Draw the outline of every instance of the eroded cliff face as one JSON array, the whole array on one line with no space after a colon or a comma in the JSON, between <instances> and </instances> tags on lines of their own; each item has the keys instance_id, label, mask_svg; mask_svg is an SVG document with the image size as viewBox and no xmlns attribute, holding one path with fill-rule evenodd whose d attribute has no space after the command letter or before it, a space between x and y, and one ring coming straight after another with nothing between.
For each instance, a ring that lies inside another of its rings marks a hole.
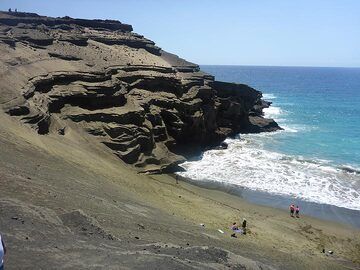
<instances>
[{"instance_id":1,"label":"eroded cliff face","mask_svg":"<svg viewBox=\"0 0 360 270\"><path fill-rule=\"evenodd\" d=\"M0 14L0 76L1 106L11 116L32 127L41 135L55 133L59 136L66 136L70 131L83 130L92 136L97 142L102 143L119 158L144 172L165 172L177 169L177 165L184 160L183 154L191 154L210 146L215 146L228 136L241 132L259 132L276 130L280 128L273 120L263 118L262 109L271 105L261 99L262 94L249 86L215 81L214 76L201 72L198 66L162 50L151 41L132 32L132 27L117 21L85 20L67 18L50 18L27 13L4 13Z\"/></svg>"}]
</instances>

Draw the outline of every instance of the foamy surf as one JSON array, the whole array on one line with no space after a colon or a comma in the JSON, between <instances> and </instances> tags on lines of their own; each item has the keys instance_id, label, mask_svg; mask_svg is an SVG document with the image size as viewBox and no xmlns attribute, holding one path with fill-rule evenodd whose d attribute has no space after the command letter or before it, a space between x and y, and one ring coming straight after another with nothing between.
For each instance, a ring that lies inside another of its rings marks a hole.
<instances>
[{"instance_id":1,"label":"foamy surf","mask_svg":"<svg viewBox=\"0 0 360 270\"><path fill-rule=\"evenodd\" d=\"M287 116L292 113L290 112L285 110L273 103L270 107L266 108L263 109L264 117L273 119L283 128L285 132L289 132L294 133L301 131L306 131L309 127L299 125L295 125L289 122L287 118L289 118ZM263 94L263 98L266 100L272 100L276 98L276 96L270 93L268 94Z\"/></svg>"},{"instance_id":2,"label":"foamy surf","mask_svg":"<svg viewBox=\"0 0 360 270\"><path fill-rule=\"evenodd\" d=\"M360 194L359 190L360 180L360 175L331 165L330 161L306 159L302 157L292 156L266 150L263 148L264 141L258 138L262 137L255 135L245 135L240 139L229 139L226 141L229 145L228 149L224 150L213 150L205 152L201 160L197 161L186 162L181 165L186 171L179 174L183 176L195 180L203 180L217 181L228 184L233 184L255 190L267 192L280 195L285 195L304 200L313 202L338 206L356 210L360 210ZM271 140L271 135L267 137Z\"/></svg>"},{"instance_id":3,"label":"foamy surf","mask_svg":"<svg viewBox=\"0 0 360 270\"><path fill-rule=\"evenodd\" d=\"M267 100L271 100L276 99L276 96L274 94L270 93L263 93L262 96L263 99Z\"/></svg>"},{"instance_id":4,"label":"foamy surf","mask_svg":"<svg viewBox=\"0 0 360 270\"><path fill-rule=\"evenodd\" d=\"M265 108L263 109L264 115L267 118L273 118L273 119L277 118L281 115L284 115L285 113L281 108L273 106L268 107L270 108Z\"/></svg>"}]
</instances>

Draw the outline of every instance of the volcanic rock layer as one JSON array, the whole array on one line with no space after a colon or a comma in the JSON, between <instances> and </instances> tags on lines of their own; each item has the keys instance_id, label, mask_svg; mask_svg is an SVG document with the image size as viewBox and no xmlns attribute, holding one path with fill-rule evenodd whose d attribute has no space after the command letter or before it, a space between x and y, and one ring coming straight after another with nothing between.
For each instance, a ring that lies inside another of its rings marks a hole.
<instances>
[{"instance_id":1,"label":"volcanic rock layer","mask_svg":"<svg viewBox=\"0 0 360 270\"><path fill-rule=\"evenodd\" d=\"M85 131L92 136L125 162L133 165L143 172L166 172L178 169L177 165L184 160L185 156L218 144L228 136L242 132L259 132L276 130L280 127L271 119L263 118L262 108L268 107L270 103L262 100L262 94L249 86L216 81L214 77L201 71L198 65L186 61L162 50L151 41L133 32L131 26L116 21L88 20L66 18L51 18L28 13L4 13L0 14L0 104L8 114L29 125L42 135L53 133L63 137L74 131Z\"/></svg>"}]
</instances>

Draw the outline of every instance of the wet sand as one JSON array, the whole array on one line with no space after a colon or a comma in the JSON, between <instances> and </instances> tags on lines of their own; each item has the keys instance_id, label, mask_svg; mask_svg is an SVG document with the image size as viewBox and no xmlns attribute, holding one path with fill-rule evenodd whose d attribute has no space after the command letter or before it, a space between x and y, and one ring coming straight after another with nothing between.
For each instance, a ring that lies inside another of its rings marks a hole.
<instances>
[{"instance_id":1,"label":"wet sand","mask_svg":"<svg viewBox=\"0 0 360 270\"><path fill-rule=\"evenodd\" d=\"M299 206L301 210L300 215L307 215L321 219L345 224L355 228L360 228L360 211L335 206L326 204L321 204L293 198L281 195L272 194L265 192L257 191L231 184L227 184L209 180L204 180L202 181L176 176L183 181L208 189L220 190L233 195L239 196L247 201L255 204L273 207L288 210L289 205L293 203Z\"/></svg>"}]
</instances>

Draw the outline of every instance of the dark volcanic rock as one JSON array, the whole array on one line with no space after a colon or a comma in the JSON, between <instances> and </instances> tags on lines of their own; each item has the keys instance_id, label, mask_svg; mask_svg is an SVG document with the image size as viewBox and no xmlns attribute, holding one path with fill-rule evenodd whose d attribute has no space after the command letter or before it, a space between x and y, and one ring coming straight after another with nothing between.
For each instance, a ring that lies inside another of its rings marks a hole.
<instances>
[{"instance_id":1,"label":"dark volcanic rock","mask_svg":"<svg viewBox=\"0 0 360 270\"><path fill-rule=\"evenodd\" d=\"M249 119L251 124L247 129L248 132L258 133L259 132L271 131L275 131L280 129L277 123L272 119L267 119L260 116L250 116Z\"/></svg>"},{"instance_id":2,"label":"dark volcanic rock","mask_svg":"<svg viewBox=\"0 0 360 270\"><path fill-rule=\"evenodd\" d=\"M100 28L111 30L116 30L129 31L129 32L133 30L131 25L123 24L118 21L110 20L93 20L79 19L75 19L68 17L58 18L54 18L42 16L32 13L19 12L13 13L2 12L0 20L1 24L12 26L17 26L18 24L35 25L43 25L52 27L57 26L63 27L65 25L78 25L83 27Z\"/></svg>"},{"instance_id":3,"label":"dark volcanic rock","mask_svg":"<svg viewBox=\"0 0 360 270\"><path fill-rule=\"evenodd\" d=\"M138 34L132 32L132 27L117 21L87 20L64 18L50 18L28 13L9 13L1 12L0 17L0 39L2 80L0 85L2 90L1 104L7 113L32 126L41 134L53 133L66 136L68 132L58 132L75 126L88 132L124 161L145 172L172 172L179 169L178 164L185 160L183 156L192 155L210 147L218 146L228 136L241 132L254 132L273 131L281 128L273 120L263 118L263 108L270 106L269 102L262 101L262 93L246 85L215 81L213 76L200 71L199 66L162 50L151 41Z\"/></svg>"}]
</instances>

